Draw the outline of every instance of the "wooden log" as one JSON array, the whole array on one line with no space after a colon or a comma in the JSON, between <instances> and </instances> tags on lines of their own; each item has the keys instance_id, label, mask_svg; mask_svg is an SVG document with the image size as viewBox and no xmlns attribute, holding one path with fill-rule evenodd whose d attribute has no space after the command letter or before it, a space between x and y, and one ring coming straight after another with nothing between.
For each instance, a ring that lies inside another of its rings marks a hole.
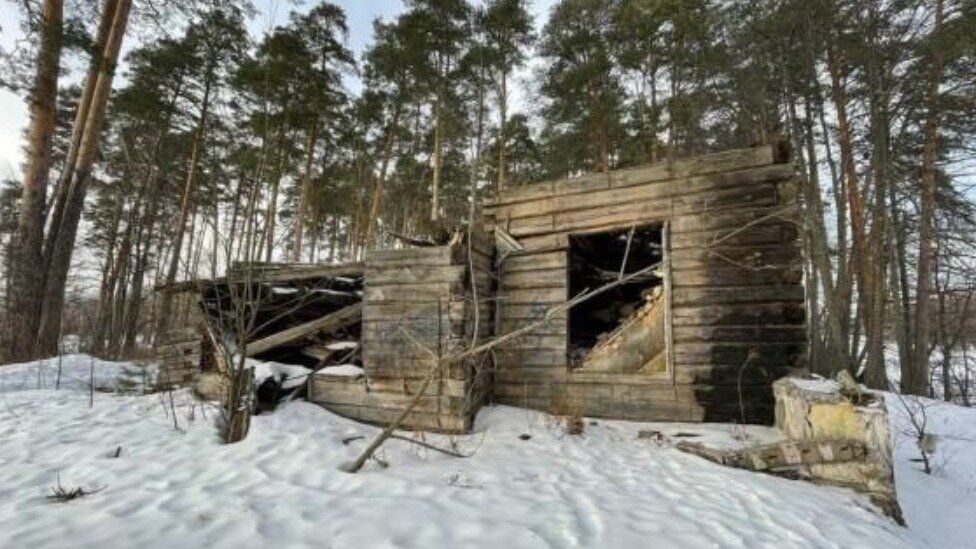
<instances>
[{"instance_id":1,"label":"wooden log","mask_svg":"<svg viewBox=\"0 0 976 549\"><path fill-rule=\"evenodd\" d=\"M433 266L385 266L371 265L366 271L365 277L366 285L390 285L445 282L462 282L466 268L461 265Z\"/></svg>"},{"instance_id":2,"label":"wooden log","mask_svg":"<svg viewBox=\"0 0 976 549\"><path fill-rule=\"evenodd\" d=\"M683 306L695 305L746 303L765 304L782 301L791 302L802 302L804 295L803 287L799 285L763 286L686 287L678 287L673 290L672 295L673 303L676 309Z\"/></svg>"},{"instance_id":3,"label":"wooden log","mask_svg":"<svg viewBox=\"0 0 976 549\"><path fill-rule=\"evenodd\" d=\"M774 342L801 342L806 341L806 327L802 325L758 325L734 326L726 325L722 326L679 326L674 328L674 341L680 342L728 341L745 342L752 342L759 344Z\"/></svg>"},{"instance_id":4,"label":"wooden log","mask_svg":"<svg viewBox=\"0 0 976 549\"><path fill-rule=\"evenodd\" d=\"M747 325L766 324L777 325L802 323L805 318L805 312L804 303L797 301L789 302L746 303L695 305L676 307L673 312L675 326L722 325Z\"/></svg>"},{"instance_id":5,"label":"wooden log","mask_svg":"<svg viewBox=\"0 0 976 549\"><path fill-rule=\"evenodd\" d=\"M761 267L736 266L724 263L718 263L717 265L703 268L673 269L674 288L733 285L738 286L774 286L798 284L802 281L802 269L799 264L783 265L765 265Z\"/></svg>"},{"instance_id":6,"label":"wooden log","mask_svg":"<svg viewBox=\"0 0 976 549\"><path fill-rule=\"evenodd\" d=\"M395 249L380 249L366 251L366 263L369 268L378 265L398 265L409 260L408 265L425 262L425 260L436 260L445 265L450 264L455 249L450 246L434 246L430 247L422 247Z\"/></svg>"},{"instance_id":7,"label":"wooden log","mask_svg":"<svg viewBox=\"0 0 976 549\"><path fill-rule=\"evenodd\" d=\"M509 257L503 264L503 268L506 275L510 275L516 273L532 271L561 269L565 271L568 265L568 261L567 254L563 251L551 251L542 253Z\"/></svg>"},{"instance_id":8,"label":"wooden log","mask_svg":"<svg viewBox=\"0 0 976 549\"><path fill-rule=\"evenodd\" d=\"M568 299L568 287L560 288L532 289L503 289L499 291L497 297L500 304L505 308L509 307L513 304L533 305L544 304L552 305L564 302Z\"/></svg>"},{"instance_id":9,"label":"wooden log","mask_svg":"<svg viewBox=\"0 0 976 549\"><path fill-rule=\"evenodd\" d=\"M449 299L455 296L463 296L467 291L461 280L447 282L420 282L405 284L375 284L367 283L364 288L364 299L367 303L385 301L414 302L436 302L440 300Z\"/></svg>"},{"instance_id":10,"label":"wooden log","mask_svg":"<svg viewBox=\"0 0 976 549\"><path fill-rule=\"evenodd\" d=\"M557 196L499 208L494 213L504 219L511 219L512 227L524 219L542 217L579 210L592 209L603 209L628 203L642 202L646 203L666 201L697 194L718 194L722 191L737 187L745 187L756 186L763 183L774 183L791 178L795 174L791 165L772 165L745 170L712 174L698 177L673 179L618 188L596 189L581 193Z\"/></svg>"},{"instance_id":11,"label":"wooden log","mask_svg":"<svg viewBox=\"0 0 976 549\"><path fill-rule=\"evenodd\" d=\"M367 380L367 386L370 391L381 392L389 392L413 395L420 389L424 372L420 372L418 375L406 377L390 377L370 376ZM467 397L473 383L466 379L457 379L444 378L435 379L425 391L425 395L436 396Z\"/></svg>"},{"instance_id":12,"label":"wooden log","mask_svg":"<svg viewBox=\"0 0 976 549\"><path fill-rule=\"evenodd\" d=\"M355 303L318 319L285 329L279 332L260 339L247 343L245 355L254 356L272 349L298 340L316 332L330 332L360 322L362 313L362 303Z\"/></svg>"},{"instance_id":13,"label":"wooden log","mask_svg":"<svg viewBox=\"0 0 976 549\"><path fill-rule=\"evenodd\" d=\"M797 228L794 224L768 222L764 224L752 226L742 230L737 229L708 231L680 232L673 233L672 244L672 250L678 250L684 248L708 248L714 246L756 246L787 243L796 241L799 235Z\"/></svg>"},{"instance_id":14,"label":"wooden log","mask_svg":"<svg viewBox=\"0 0 976 549\"><path fill-rule=\"evenodd\" d=\"M590 174L583 177L545 182L523 187L515 187L507 189L492 201L487 202L486 211L490 212L499 211L499 206L521 202L542 199L555 195L573 194L613 188L622 188L633 185L641 185L656 181L691 177L713 173L745 169L772 164L784 159L773 145L753 148L733 150L609 172L605 174Z\"/></svg>"},{"instance_id":15,"label":"wooden log","mask_svg":"<svg viewBox=\"0 0 976 549\"><path fill-rule=\"evenodd\" d=\"M507 272L503 275L501 286L502 290L533 288L560 288L568 286L568 273L565 267L542 270L515 272Z\"/></svg>"}]
</instances>

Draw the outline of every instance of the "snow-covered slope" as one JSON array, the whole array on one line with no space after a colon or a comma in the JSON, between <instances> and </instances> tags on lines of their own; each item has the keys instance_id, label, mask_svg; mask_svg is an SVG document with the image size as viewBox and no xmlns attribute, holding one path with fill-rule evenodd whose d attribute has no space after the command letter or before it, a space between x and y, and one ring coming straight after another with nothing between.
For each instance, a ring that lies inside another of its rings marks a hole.
<instances>
[{"instance_id":1,"label":"snow-covered slope","mask_svg":"<svg viewBox=\"0 0 976 549\"><path fill-rule=\"evenodd\" d=\"M178 430L174 425L169 397L96 394L92 408L84 383L59 390L36 388L36 365L0 367L0 548L84 547L436 547L808 547L962 547L973 537L976 512L975 441L953 440L941 476L916 475L909 443L898 444L898 485L910 528L899 528L854 492L725 468L637 437L638 430L695 431L716 439L729 438L730 426L660 425L605 421L588 422L583 436L567 436L558 422L543 414L505 407L487 408L479 414L474 435L463 437L426 436L427 441L476 453L468 459L450 458L397 440L389 441L379 456L390 465L385 470L374 462L356 476L340 472L337 466L355 457L377 429L346 420L306 402L292 402L274 413L254 417L251 435L241 444L220 445L212 424L215 411L195 403L186 392L174 394ZM933 410L933 428L961 438L976 436L976 413L947 407ZM94 495L66 503L49 503L46 498L59 473L62 485L103 489ZM14 388L13 377L35 380ZM749 432L760 438L768 434L757 428Z\"/></svg>"}]
</instances>

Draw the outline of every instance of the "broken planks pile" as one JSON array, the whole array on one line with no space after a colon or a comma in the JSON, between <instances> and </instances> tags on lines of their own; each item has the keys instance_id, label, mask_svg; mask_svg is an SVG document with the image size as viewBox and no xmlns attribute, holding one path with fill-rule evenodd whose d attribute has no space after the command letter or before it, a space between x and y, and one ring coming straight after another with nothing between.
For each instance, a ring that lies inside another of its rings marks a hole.
<instances>
[{"instance_id":1,"label":"broken planks pile","mask_svg":"<svg viewBox=\"0 0 976 549\"><path fill-rule=\"evenodd\" d=\"M352 364L361 365L360 330L362 316L363 268L361 263L343 265L275 264L234 265L228 276L201 284L201 304L216 338L235 351L242 346L244 355L262 360L301 365L313 369Z\"/></svg>"}]
</instances>

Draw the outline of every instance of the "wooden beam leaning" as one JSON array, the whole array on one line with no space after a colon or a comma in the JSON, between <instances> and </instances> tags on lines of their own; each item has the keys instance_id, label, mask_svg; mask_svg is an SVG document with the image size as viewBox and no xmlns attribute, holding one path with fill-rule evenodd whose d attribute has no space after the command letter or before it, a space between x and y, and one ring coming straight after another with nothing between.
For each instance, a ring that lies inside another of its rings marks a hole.
<instances>
[{"instance_id":1,"label":"wooden beam leaning","mask_svg":"<svg viewBox=\"0 0 976 549\"><path fill-rule=\"evenodd\" d=\"M320 318L289 328L249 343L246 346L246 356L253 356L285 344L292 342L317 331L332 331L361 321L362 313L362 302L357 302Z\"/></svg>"}]
</instances>

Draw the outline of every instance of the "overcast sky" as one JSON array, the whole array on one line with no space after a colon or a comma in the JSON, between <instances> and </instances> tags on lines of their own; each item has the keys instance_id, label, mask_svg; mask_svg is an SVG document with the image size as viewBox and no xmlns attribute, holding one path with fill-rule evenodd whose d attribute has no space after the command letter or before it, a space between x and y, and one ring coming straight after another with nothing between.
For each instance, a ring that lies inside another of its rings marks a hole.
<instances>
[{"instance_id":1,"label":"overcast sky","mask_svg":"<svg viewBox=\"0 0 976 549\"><path fill-rule=\"evenodd\" d=\"M19 178L21 170L23 139L23 131L27 123L27 107L23 98L4 90L0 90L0 178ZM405 8L401 0L330 0L346 9L349 28L349 46L358 56L372 40L372 22L377 18L389 21ZM286 21L290 11L304 11L317 4L309 0L297 8L292 2L277 0L255 0L255 5L261 13L250 24L250 31L256 38L271 28ZM7 0L0 0L0 48L9 49L20 36L19 22L21 17L17 3ZM531 0L530 4L538 27L543 23L554 0ZM127 50L135 46L132 37L128 37L123 49ZM517 104L521 102L520 90L516 88L513 100ZM80 77L80 71L74 71L75 77Z\"/></svg>"}]
</instances>

